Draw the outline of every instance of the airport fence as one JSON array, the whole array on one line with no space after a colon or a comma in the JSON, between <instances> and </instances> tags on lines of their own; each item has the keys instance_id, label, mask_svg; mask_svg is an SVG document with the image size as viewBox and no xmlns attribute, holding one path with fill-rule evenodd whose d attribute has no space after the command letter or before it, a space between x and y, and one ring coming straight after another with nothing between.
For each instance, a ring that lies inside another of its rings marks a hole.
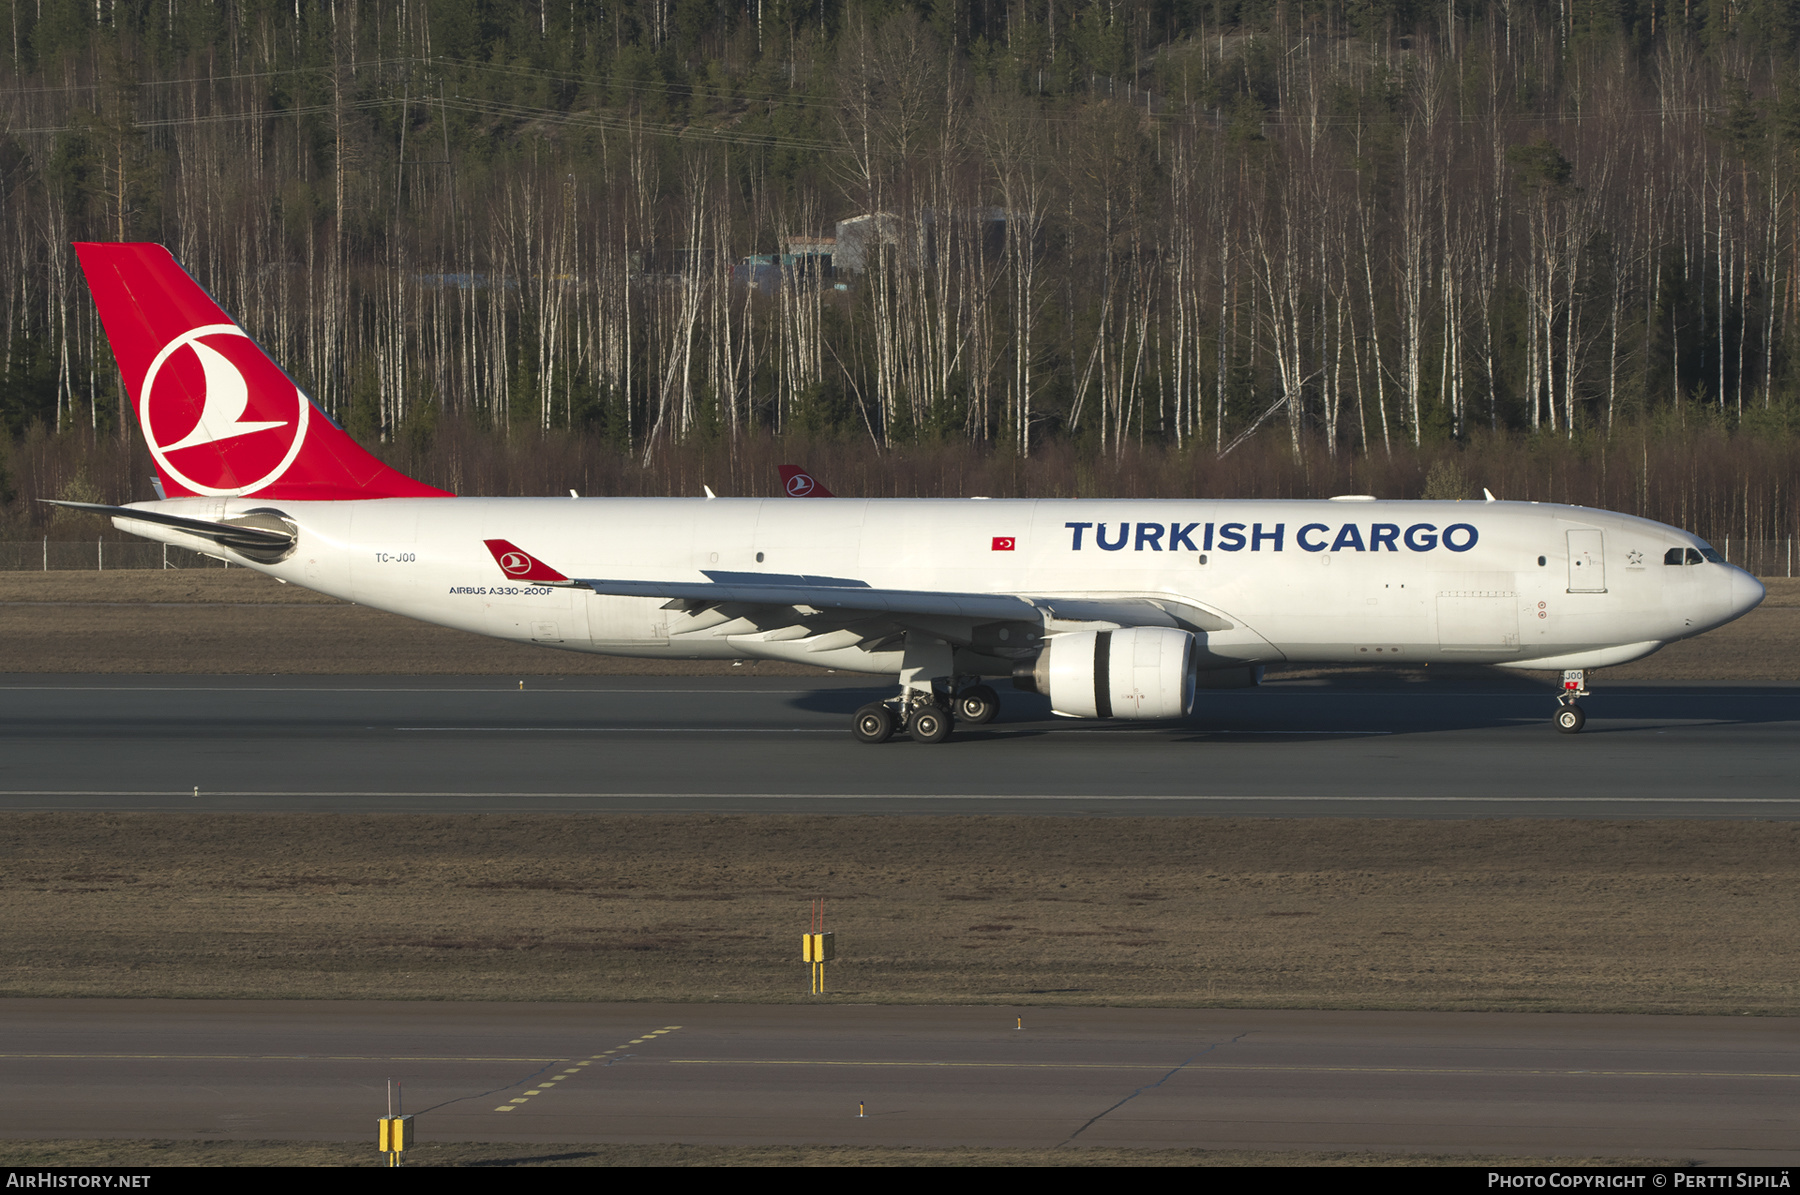
<instances>
[{"instance_id":1,"label":"airport fence","mask_svg":"<svg viewBox=\"0 0 1800 1195\"><path fill-rule=\"evenodd\" d=\"M1766 539L1735 538L1727 536L1722 543L1716 545L1730 563L1736 564L1759 577L1793 577L1795 565L1795 542L1793 537Z\"/></svg>"},{"instance_id":2,"label":"airport fence","mask_svg":"<svg viewBox=\"0 0 1800 1195\"><path fill-rule=\"evenodd\" d=\"M0 571L70 571L219 568L228 567L225 561L180 547L152 542L107 540L61 541L46 538L42 540L0 542Z\"/></svg>"}]
</instances>

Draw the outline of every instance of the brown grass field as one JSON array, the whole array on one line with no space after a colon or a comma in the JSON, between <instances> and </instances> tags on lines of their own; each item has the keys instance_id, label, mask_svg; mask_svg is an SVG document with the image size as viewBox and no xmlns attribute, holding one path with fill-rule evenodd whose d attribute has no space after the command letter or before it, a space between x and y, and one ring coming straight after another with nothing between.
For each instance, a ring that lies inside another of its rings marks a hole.
<instances>
[{"instance_id":1,"label":"brown grass field","mask_svg":"<svg viewBox=\"0 0 1800 1195\"><path fill-rule=\"evenodd\" d=\"M15 813L0 819L0 995L530 1000L791 1002L810 998L798 947L812 898L823 896L840 947L825 1000L864 1002L1583 1011L1792 1015L1800 1013L1793 926L1800 922L1800 824L1773 822L807 816L803 815L428 815Z\"/></svg>"}]
</instances>

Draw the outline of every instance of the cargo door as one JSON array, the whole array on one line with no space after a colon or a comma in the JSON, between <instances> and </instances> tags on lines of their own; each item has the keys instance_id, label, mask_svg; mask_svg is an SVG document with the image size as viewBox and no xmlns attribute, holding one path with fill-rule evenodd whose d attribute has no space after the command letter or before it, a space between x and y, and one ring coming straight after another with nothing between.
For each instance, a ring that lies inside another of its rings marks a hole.
<instances>
[{"instance_id":1,"label":"cargo door","mask_svg":"<svg viewBox=\"0 0 1800 1195\"><path fill-rule=\"evenodd\" d=\"M503 584L494 588L486 603L487 633L496 637L554 645L572 642L584 644L589 637L588 602L593 595L584 589Z\"/></svg>"},{"instance_id":2,"label":"cargo door","mask_svg":"<svg viewBox=\"0 0 1800 1195\"><path fill-rule=\"evenodd\" d=\"M1514 576L1507 574L1476 573L1444 576L1438 579L1436 610L1439 647L1446 652L1515 652L1519 650L1518 611L1519 605Z\"/></svg>"},{"instance_id":3,"label":"cargo door","mask_svg":"<svg viewBox=\"0 0 1800 1195\"><path fill-rule=\"evenodd\" d=\"M1568 593L1606 593L1603 532L1597 529L1581 529L1567 531L1568 551Z\"/></svg>"}]
</instances>

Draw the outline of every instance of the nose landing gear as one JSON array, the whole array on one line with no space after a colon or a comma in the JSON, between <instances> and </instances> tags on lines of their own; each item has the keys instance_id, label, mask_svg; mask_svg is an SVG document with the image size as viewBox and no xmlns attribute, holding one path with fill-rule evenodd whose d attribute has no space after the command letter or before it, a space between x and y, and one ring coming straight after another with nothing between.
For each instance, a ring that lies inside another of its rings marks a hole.
<instances>
[{"instance_id":1,"label":"nose landing gear","mask_svg":"<svg viewBox=\"0 0 1800 1195\"><path fill-rule=\"evenodd\" d=\"M1585 686L1585 670L1564 670L1563 675L1563 690L1558 696L1559 707L1554 716L1554 722L1559 732L1569 734L1580 733L1585 723L1585 713L1577 703L1577 699L1591 695Z\"/></svg>"}]
</instances>

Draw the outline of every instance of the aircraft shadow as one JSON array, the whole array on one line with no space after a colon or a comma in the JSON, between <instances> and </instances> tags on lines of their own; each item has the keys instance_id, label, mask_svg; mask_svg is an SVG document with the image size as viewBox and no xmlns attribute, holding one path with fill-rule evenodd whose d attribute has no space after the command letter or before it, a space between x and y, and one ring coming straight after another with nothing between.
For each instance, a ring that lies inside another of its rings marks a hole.
<instances>
[{"instance_id":1,"label":"aircraft shadow","mask_svg":"<svg viewBox=\"0 0 1800 1195\"><path fill-rule=\"evenodd\" d=\"M1307 741L1499 728L1549 723L1555 708L1556 684L1536 676L1481 668L1429 670L1351 670L1271 678L1255 689L1200 691L1193 715L1180 721L1086 721L1055 717L1047 698L998 684L1001 710L995 721L984 726L957 725L955 738L966 742L1079 732L1086 736L1139 735L1152 730L1195 741ZM1583 735L1644 734L1699 724L1742 725L1800 722L1800 686L1779 684L1706 685L1636 682L1607 687L1602 676L1582 705L1589 719ZM848 715L863 704L892 694L892 686L813 690L789 698L790 707L811 713Z\"/></svg>"}]
</instances>

